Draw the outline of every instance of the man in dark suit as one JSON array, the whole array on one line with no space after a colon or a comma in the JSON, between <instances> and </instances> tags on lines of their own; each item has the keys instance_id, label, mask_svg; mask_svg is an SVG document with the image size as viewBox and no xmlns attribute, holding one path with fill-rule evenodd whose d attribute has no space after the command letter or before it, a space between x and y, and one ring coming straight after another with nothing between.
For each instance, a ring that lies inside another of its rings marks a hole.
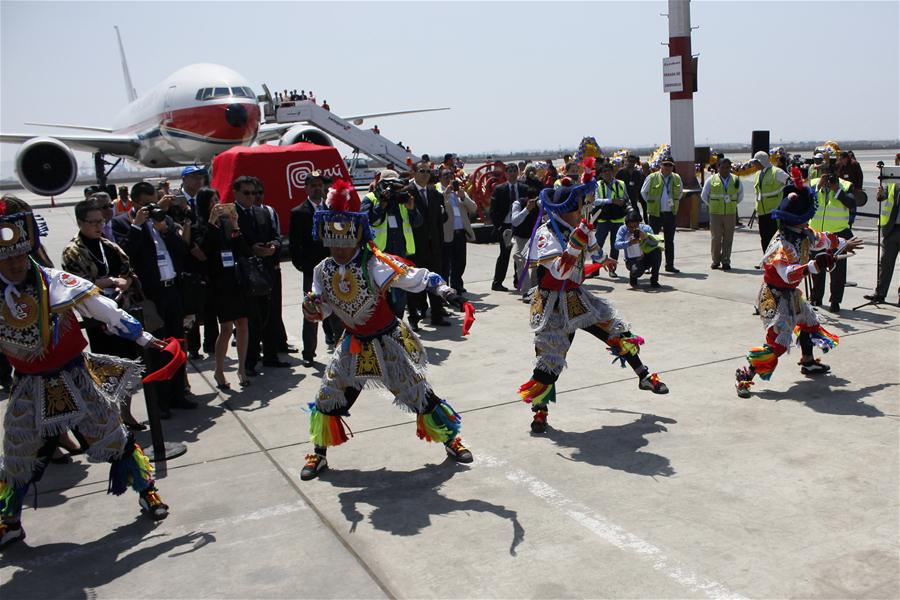
<instances>
[{"instance_id":1,"label":"man in dark suit","mask_svg":"<svg viewBox=\"0 0 900 600\"><path fill-rule=\"evenodd\" d=\"M324 209L325 191L326 181L321 171L315 170L306 177L305 184L308 200L291 210L289 233L290 254L293 266L303 274L302 287L304 295L312 290L313 274L314 268L330 254L321 241L313 239L313 224L315 212ZM304 319L302 327L302 357L306 366L312 366L316 355L318 326L317 322ZM322 321L325 338L329 353L333 350L342 332L341 322L335 315L331 315Z\"/></svg>"},{"instance_id":2,"label":"man in dark suit","mask_svg":"<svg viewBox=\"0 0 900 600\"><path fill-rule=\"evenodd\" d=\"M250 176L240 176L232 184L240 231L256 257L262 258L264 266L268 273L270 282L274 282L276 275L275 271L280 251L280 237L268 212L254 203L259 185L257 178ZM275 319L270 319L271 302L267 297L250 298L248 303L250 310L248 317L248 347L245 363L245 370L248 376L257 376L256 366L260 358L260 344L262 344L263 365L267 367L282 368L290 367L289 363L280 360L277 353L283 343Z\"/></svg>"},{"instance_id":3,"label":"man in dark suit","mask_svg":"<svg viewBox=\"0 0 900 600\"><path fill-rule=\"evenodd\" d=\"M430 180L432 172L429 163L422 161L416 165L414 179L407 189L414 198L419 212L423 217L421 225L412 227L415 243L415 254L412 259L416 266L428 269L438 274L442 267L443 237L443 224L447 217L444 207L443 195L435 189ZM409 320L415 331L418 327L418 321L424 319L428 302L431 306L431 325L436 326L445 326L450 324L445 318L447 314L440 297L432 293L421 292L409 295Z\"/></svg>"},{"instance_id":4,"label":"man in dark suit","mask_svg":"<svg viewBox=\"0 0 900 600\"><path fill-rule=\"evenodd\" d=\"M517 199L529 197L529 187L518 181L519 169L513 162L506 166L506 182L495 186L491 194L490 215L494 230L494 240L500 242L500 251L496 263L492 287L492 291L510 291L502 284L508 270L510 255L512 247L512 208ZM513 273L513 287L516 287L516 274Z\"/></svg>"},{"instance_id":5,"label":"man in dark suit","mask_svg":"<svg viewBox=\"0 0 900 600\"><path fill-rule=\"evenodd\" d=\"M182 299L178 284L178 273L184 270L188 257L188 249L175 222L169 217L160 205L148 206L156 202L157 194L152 185L146 182L139 182L131 188L133 207L129 212L118 215L112 219L112 230L117 242L128 255L146 297L153 302L164 324L162 328L150 333L159 338L171 337L184 338L184 316ZM168 418L171 408L196 408L197 404L185 398L185 381L184 366L170 380L153 383L163 418ZM152 353L148 358L150 371L160 368L165 362L165 356L160 353Z\"/></svg>"},{"instance_id":6,"label":"man in dark suit","mask_svg":"<svg viewBox=\"0 0 900 600\"><path fill-rule=\"evenodd\" d=\"M884 303L888 294L893 272L900 249L900 196L900 191L895 183L890 183L885 187L879 185L877 199L880 207L879 216L882 229L882 253L877 286L874 294L863 296L868 300L875 303Z\"/></svg>"}]
</instances>

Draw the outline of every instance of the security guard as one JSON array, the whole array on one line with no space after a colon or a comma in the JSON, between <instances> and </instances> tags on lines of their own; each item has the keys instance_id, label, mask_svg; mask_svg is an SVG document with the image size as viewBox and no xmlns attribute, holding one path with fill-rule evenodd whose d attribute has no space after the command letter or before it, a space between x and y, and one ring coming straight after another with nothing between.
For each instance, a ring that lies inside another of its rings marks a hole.
<instances>
[{"instance_id":1,"label":"security guard","mask_svg":"<svg viewBox=\"0 0 900 600\"><path fill-rule=\"evenodd\" d=\"M880 209L879 223L882 229L882 242L883 248L877 286L874 294L864 296L867 300L877 303L884 303L887 295L900 246L900 201L898 201L898 191L895 183L889 183L886 190L883 186L879 186L877 198L881 204Z\"/></svg>"},{"instance_id":2,"label":"security guard","mask_svg":"<svg viewBox=\"0 0 900 600\"><path fill-rule=\"evenodd\" d=\"M771 217L770 213L779 207L783 196L783 189L789 179L789 174L771 163L768 153L764 151L755 152L753 159L762 169L755 176L754 188L756 193L756 213L763 252L765 252L771 240L778 228L776 220Z\"/></svg>"},{"instance_id":3,"label":"security guard","mask_svg":"<svg viewBox=\"0 0 900 600\"><path fill-rule=\"evenodd\" d=\"M647 203L647 211L649 215L649 224L655 233L664 232L665 257L665 271L673 273L681 272L674 265L674 250L675 220L683 190L683 185L680 176L674 172L674 162L667 158L661 161L660 170L652 173L645 179L641 189L641 195Z\"/></svg>"},{"instance_id":4,"label":"security guard","mask_svg":"<svg viewBox=\"0 0 900 600\"><path fill-rule=\"evenodd\" d=\"M809 224L814 230L832 233L844 239L850 239L852 235L850 224L851 208L855 207L855 200L851 192L852 185L849 181L840 180L834 172L830 171L820 178L810 181L811 187L815 190L817 201L817 210ZM847 269L845 260L838 260L831 272L829 310L833 313L839 313L846 282ZM814 306L822 306L825 286L825 269L821 269L817 274L813 275L813 287L810 300Z\"/></svg>"},{"instance_id":5,"label":"security guard","mask_svg":"<svg viewBox=\"0 0 900 600\"><path fill-rule=\"evenodd\" d=\"M737 216L737 204L743 200L743 188L739 177L731 175L732 161L726 157L721 157L718 162L718 172L712 175L704 184L701 194L701 201L708 205L710 221L712 269L731 270L731 252Z\"/></svg>"},{"instance_id":6,"label":"security guard","mask_svg":"<svg viewBox=\"0 0 900 600\"><path fill-rule=\"evenodd\" d=\"M615 246L616 233L625 221L625 217L630 202L624 182L613 178L613 167L611 163L605 161L600 167L600 180L597 187L596 198L593 204L593 210L598 212L598 216L595 221L595 230L598 247L602 249L608 235L610 239L610 246L609 257L615 260L619 259L619 251ZM609 269L609 275L613 278L617 277L615 269Z\"/></svg>"}]
</instances>

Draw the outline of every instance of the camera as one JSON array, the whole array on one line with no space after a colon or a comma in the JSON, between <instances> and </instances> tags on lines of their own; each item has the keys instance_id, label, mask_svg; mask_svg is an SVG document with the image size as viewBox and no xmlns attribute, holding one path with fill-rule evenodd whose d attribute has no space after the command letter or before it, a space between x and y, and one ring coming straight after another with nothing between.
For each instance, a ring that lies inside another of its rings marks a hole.
<instances>
[{"instance_id":1,"label":"camera","mask_svg":"<svg viewBox=\"0 0 900 600\"><path fill-rule=\"evenodd\" d=\"M167 215L166 211L161 208L155 203L149 203L143 207L146 208L151 219L157 222L165 221Z\"/></svg>"},{"instance_id":2,"label":"camera","mask_svg":"<svg viewBox=\"0 0 900 600\"><path fill-rule=\"evenodd\" d=\"M638 227L632 231L632 239L636 240L640 238L641 231Z\"/></svg>"},{"instance_id":3,"label":"camera","mask_svg":"<svg viewBox=\"0 0 900 600\"><path fill-rule=\"evenodd\" d=\"M403 179L390 179L379 181L376 187L376 194L380 201L388 203L394 202L399 203L407 203L409 191L407 189L410 181Z\"/></svg>"}]
</instances>

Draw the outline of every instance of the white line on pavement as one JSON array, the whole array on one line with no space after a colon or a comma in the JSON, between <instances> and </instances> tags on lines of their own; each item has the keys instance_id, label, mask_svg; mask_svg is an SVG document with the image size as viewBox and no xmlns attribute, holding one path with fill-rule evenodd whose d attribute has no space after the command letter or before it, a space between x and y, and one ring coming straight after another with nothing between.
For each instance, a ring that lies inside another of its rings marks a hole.
<instances>
[{"instance_id":1,"label":"white line on pavement","mask_svg":"<svg viewBox=\"0 0 900 600\"><path fill-rule=\"evenodd\" d=\"M745 597L731 591L723 585L700 575L666 555L660 548L614 524L607 518L588 507L574 501L555 488L520 469L511 468L507 461L480 454L476 455L476 462L487 467L506 468L505 476L509 480L524 487L533 495L561 512L596 535L617 548L633 553L651 564L652 568L692 591L705 594L711 600L741 600Z\"/></svg>"}]
</instances>

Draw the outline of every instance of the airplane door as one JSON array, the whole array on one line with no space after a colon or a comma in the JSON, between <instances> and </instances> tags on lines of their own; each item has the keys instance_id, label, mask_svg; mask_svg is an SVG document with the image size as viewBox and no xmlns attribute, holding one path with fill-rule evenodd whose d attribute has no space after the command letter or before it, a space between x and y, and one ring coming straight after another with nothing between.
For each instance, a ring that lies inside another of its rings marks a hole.
<instances>
[{"instance_id":1,"label":"airplane door","mask_svg":"<svg viewBox=\"0 0 900 600\"><path fill-rule=\"evenodd\" d=\"M174 96L177 86L173 85L168 88L165 96L164 107L163 125L168 126L172 119L172 107L174 104Z\"/></svg>"}]
</instances>

